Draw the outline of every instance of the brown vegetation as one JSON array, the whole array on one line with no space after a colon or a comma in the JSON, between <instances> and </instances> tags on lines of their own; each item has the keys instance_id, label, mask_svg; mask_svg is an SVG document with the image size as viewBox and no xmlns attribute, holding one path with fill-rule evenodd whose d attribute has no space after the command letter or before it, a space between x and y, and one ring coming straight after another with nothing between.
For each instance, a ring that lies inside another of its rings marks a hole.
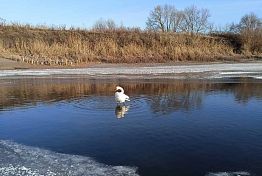
<instances>
[{"instance_id":1,"label":"brown vegetation","mask_svg":"<svg viewBox=\"0 0 262 176\"><path fill-rule=\"evenodd\" d=\"M95 23L91 30L70 28L68 29L64 26L53 27L24 25L11 23L7 24L5 20L0 18L0 57L8 58L13 60L20 61L37 65L67 66L76 65L83 63L100 62L109 63L146 63L186 61L213 61L221 59L225 59L255 57L262 57L262 20L253 13L247 14L243 16L238 24L232 24L227 31L214 32L212 23L209 22L210 14L209 9L200 9L194 5L181 10L176 9L174 5L157 5L150 13L146 23L147 30L141 30L138 28L127 28L122 25L118 26L112 19L106 20L101 19Z\"/></svg>"},{"instance_id":2,"label":"brown vegetation","mask_svg":"<svg viewBox=\"0 0 262 176\"><path fill-rule=\"evenodd\" d=\"M27 25L16 25L0 25L0 55L2 57L33 64L46 65L76 65L82 63L96 62L113 63L140 63L161 62L184 61L211 61L223 58L235 56L240 53L243 56L261 55L261 44L262 38L261 31L255 33L252 39L243 35L236 35L237 40L223 35L215 35L211 36L186 34L182 33L169 33L151 32L132 29L123 29L91 31L86 30L74 29L67 30L64 28L45 28L34 27ZM233 43L240 40L240 48Z\"/></svg>"},{"instance_id":3,"label":"brown vegetation","mask_svg":"<svg viewBox=\"0 0 262 176\"><path fill-rule=\"evenodd\" d=\"M262 51L262 29L257 29L253 31L249 30L246 30L242 31L240 36L242 44L242 52L246 55L250 56L255 55L261 55Z\"/></svg>"}]
</instances>

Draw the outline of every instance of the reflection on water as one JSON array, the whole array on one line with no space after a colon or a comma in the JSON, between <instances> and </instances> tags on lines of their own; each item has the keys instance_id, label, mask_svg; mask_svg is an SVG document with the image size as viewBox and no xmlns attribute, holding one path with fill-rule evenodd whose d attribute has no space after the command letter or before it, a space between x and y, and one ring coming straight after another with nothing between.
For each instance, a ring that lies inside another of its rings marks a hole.
<instances>
[{"instance_id":1,"label":"reflection on water","mask_svg":"<svg viewBox=\"0 0 262 176\"><path fill-rule=\"evenodd\" d=\"M130 175L136 175L136 168L139 175L145 176L174 175L185 176L242 175L246 173L252 175L262 175L262 117L262 82L246 79L225 80L218 82L211 81L161 80L124 80L120 79L104 80L96 80L84 78L53 78L27 78L4 80L0 80L0 176L3 172L8 174L26 169L33 173L44 173L48 166L54 175L58 175L68 168L64 173L77 173L74 175L82 175L89 172L94 175ZM115 85L121 85L132 100L127 105L117 106L114 97Z\"/></svg>"},{"instance_id":2,"label":"reflection on water","mask_svg":"<svg viewBox=\"0 0 262 176\"><path fill-rule=\"evenodd\" d=\"M10 80L5 84L6 80L1 80L0 95L0 105L2 110L6 110L10 108L21 107L28 107L36 105L38 102L51 104L50 103L63 100L72 101L78 101L84 99L83 104L88 104L88 103L96 108L103 109L114 102L111 98L114 94L114 87L121 82L126 91L130 96L132 100L133 106L137 106L142 100L149 105L153 112L158 113L165 114L180 110L188 111L192 109L196 109L201 107L203 99L206 93L211 93L217 91L234 94L236 102L241 103L246 103L252 98L261 99L262 95L262 83L254 83L247 81L243 83L235 82L215 83L202 81L190 82L180 80L172 81L169 80L167 84L163 81L155 83L143 81L138 83L133 81L125 81L125 82L117 80L104 81L98 80L90 80L82 78L76 79L60 79L50 78L34 79L18 79ZM128 110L128 107L116 108L117 117L123 117ZM78 106L80 102L76 102L76 106ZM94 101L91 97L95 97Z\"/></svg>"},{"instance_id":3,"label":"reflection on water","mask_svg":"<svg viewBox=\"0 0 262 176\"><path fill-rule=\"evenodd\" d=\"M125 117L125 116L129 110L129 106L123 105L117 105L115 109L115 112L116 118L120 119L121 118Z\"/></svg>"}]
</instances>

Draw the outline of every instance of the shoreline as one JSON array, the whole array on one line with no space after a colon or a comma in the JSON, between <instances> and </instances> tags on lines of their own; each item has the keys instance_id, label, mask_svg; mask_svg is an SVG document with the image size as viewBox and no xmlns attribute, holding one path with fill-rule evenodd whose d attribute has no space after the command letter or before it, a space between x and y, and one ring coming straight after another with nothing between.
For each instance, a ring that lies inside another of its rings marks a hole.
<instances>
[{"instance_id":1,"label":"shoreline","mask_svg":"<svg viewBox=\"0 0 262 176\"><path fill-rule=\"evenodd\" d=\"M62 78L69 77L87 77L97 79L119 78L130 79L162 79L166 78L171 79L199 79L240 78L244 77L257 79L262 80L262 61L254 61L252 62L239 62L237 63L233 62L223 63L219 62L207 63L195 63L179 64L175 65L164 63L166 64L139 64L135 65L125 64L94 64L87 67L73 68L52 68L48 67L42 68L35 68L37 67L18 69L0 69L0 79L19 77L58 77Z\"/></svg>"},{"instance_id":2,"label":"shoreline","mask_svg":"<svg viewBox=\"0 0 262 176\"><path fill-rule=\"evenodd\" d=\"M71 66L57 66L37 65L30 64L28 63L15 61L13 60L0 57L0 70L28 70L35 69L39 70L46 69L66 69L97 68L111 68L116 67L114 68L125 67L148 67L169 66L185 66L200 65L204 65L225 64L230 64L249 63L253 63L262 64L262 58L256 58L240 59L226 60L222 60L206 62L183 61L176 62L156 63L103 63L95 62L85 63L77 65Z\"/></svg>"}]
</instances>

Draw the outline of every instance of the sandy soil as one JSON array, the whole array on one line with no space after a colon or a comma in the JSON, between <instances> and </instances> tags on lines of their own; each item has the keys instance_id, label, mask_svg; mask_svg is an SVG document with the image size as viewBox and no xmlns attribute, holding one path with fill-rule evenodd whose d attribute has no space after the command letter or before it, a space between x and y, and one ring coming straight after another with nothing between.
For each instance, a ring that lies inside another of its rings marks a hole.
<instances>
[{"instance_id":1,"label":"sandy soil","mask_svg":"<svg viewBox=\"0 0 262 176\"><path fill-rule=\"evenodd\" d=\"M24 69L48 69L53 68L57 69L62 68L83 68L90 67L94 65L99 65L98 63L82 64L83 65L73 66L64 67L62 66L54 66L38 65L34 65L27 63L14 61L9 59L1 58L0 56L0 70L7 70Z\"/></svg>"},{"instance_id":2,"label":"sandy soil","mask_svg":"<svg viewBox=\"0 0 262 176\"><path fill-rule=\"evenodd\" d=\"M130 67L150 67L165 66L169 66L190 65L207 65L211 64L234 63L262 63L262 60L253 58L254 59L241 59L230 61L227 60L214 62L188 62L190 61L184 62L180 62L160 63L148 63L128 64L123 63L119 64L99 63L93 63L83 64L72 66L52 66L38 65L34 65L26 63L14 61L9 59L1 58L0 56L0 70L6 70L27 69L62 69L87 68L109 68Z\"/></svg>"},{"instance_id":3,"label":"sandy soil","mask_svg":"<svg viewBox=\"0 0 262 176\"><path fill-rule=\"evenodd\" d=\"M4 70L17 69L26 69L31 68L30 66L32 65L24 63L13 61L8 59L0 58L0 70Z\"/></svg>"}]
</instances>

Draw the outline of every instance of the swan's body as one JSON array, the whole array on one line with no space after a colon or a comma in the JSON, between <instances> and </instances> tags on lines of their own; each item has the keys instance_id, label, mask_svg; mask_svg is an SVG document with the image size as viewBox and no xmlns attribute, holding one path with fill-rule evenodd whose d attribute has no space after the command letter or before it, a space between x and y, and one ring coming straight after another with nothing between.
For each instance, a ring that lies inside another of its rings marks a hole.
<instances>
[{"instance_id":1,"label":"swan's body","mask_svg":"<svg viewBox=\"0 0 262 176\"><path fill-rule=\"evenodd\" d=\"M118 86L116 88L115 96L115 100L116 102L122 104L120 103L125 103L125 101L130 101L129 96L128 96L124 94L124 89L122 87Z\"/></svg>"}]
</instances>

